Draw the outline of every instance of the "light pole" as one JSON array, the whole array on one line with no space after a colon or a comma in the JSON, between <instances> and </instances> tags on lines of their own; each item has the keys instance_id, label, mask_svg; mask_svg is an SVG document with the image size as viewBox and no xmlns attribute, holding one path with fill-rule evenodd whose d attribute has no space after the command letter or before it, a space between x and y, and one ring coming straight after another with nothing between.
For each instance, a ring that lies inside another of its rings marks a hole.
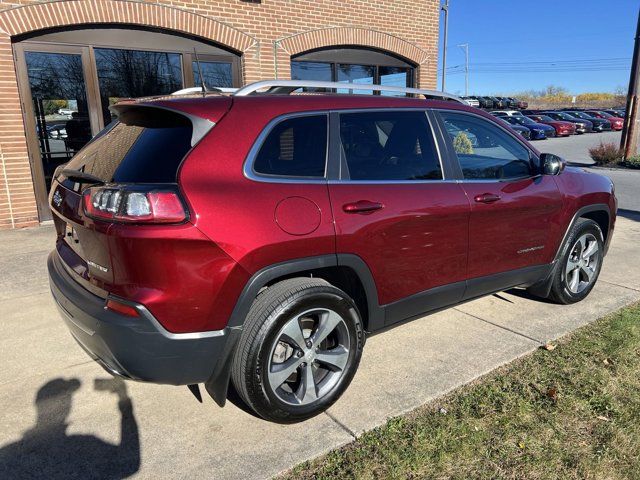
<instances>
[{"instance_id":1,"label":"light pole","mask_svg":"<svg viewBox=\"0 0 640 480\"><path fill-rule=\"evenodd\" d=\"M468 96L469 73L469 45L470 44L466 43L465 44L461 44L457 45L459 47L465 50L465 96Z\"/></svg>"},{"instance_id":2,"label":"light pole","mask_svg":"<svg viewBox=\"0 0 640 480\"><path fill-rule=\"evenodd\" d=\"M444 28L443 39L442 62L442 70L441 91L445 92L446 63L447 47L448 25L448 16L449 0L445 0L445 4L441 5L441 9L444 13Z\"/></svg>"}]
</instances>

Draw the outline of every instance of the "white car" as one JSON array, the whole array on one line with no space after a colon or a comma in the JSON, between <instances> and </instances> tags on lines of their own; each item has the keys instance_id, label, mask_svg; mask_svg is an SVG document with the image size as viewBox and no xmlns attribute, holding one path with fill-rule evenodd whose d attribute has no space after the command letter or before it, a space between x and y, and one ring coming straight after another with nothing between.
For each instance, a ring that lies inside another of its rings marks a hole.
<instances>
[{"instance_id":1,"label":"white car","mask_svg":"<svg viewBox=\"0 0 640 480\"><path fill-rule=\"evenodd\" d=\"M60 115L66 116L70 118L72 115L72 114L76 112L77 111L72 109L66 108L60 108L57 113Z\"/></svg>"},{"instance_id":2,"label":"white car","mask_svg":"<svg viewBox=\"0 0 640 480\"><path fill-rule=\"evenodd\" d=\"M495 116L503 116L501 117L508 116L524 116L520 111L516 110L501 110L497 111L491 111L490 113Z\"/></svg>"},{"instance_id":3,"label":"white car","mask_svg":"<svg viewBox=\"0 0 640 480\"><path fill-rule=\"evenodd\" d=\"M474 107L479 108L480 104L478 100L474 98L468 97L462 97L462 98L467 105Z\"/></svg>"},{"instance_id":4,"label":"white car","mask_svg":"<svg viewBox=\"0 0 640 480\"><path fill-rule=\"evenodd\" d=\"M202 86L196 87L190 87L179 90L170 94L172 95L185 95L197 93L202 93ZM237 88L223 87L209 87L211 92L228 93L233 93L238 90Z\"/></svg>"}]
</instances>

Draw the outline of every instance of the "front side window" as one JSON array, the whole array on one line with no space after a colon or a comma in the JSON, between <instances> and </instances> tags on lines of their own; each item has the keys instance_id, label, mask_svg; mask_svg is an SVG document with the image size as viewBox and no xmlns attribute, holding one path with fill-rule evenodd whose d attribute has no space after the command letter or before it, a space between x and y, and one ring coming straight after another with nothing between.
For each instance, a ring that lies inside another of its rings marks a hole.
<instances>
[{"instance_id":1,"label":"front side window","mask_svg":"<svg viewBox=\"0 0 640 480\"><path fill-rule=\"evenodd\" d=\"M442 118L461 167L465 179L481 179L504 180L527 177L533 175L535 170L528 149L506 132L496 125L479 117L461 113L441 112Z\"/></svg>"},{"instance_id":2,"label":"front side window","mask_svg":"<svg viewBox=\"0 0 640 480\"><path fill-rule=\"evenodd\" d=\"M257 174L298 177L324 177L325 172L327 141L327 115L310 115L286 119L277 124L269 133L255 158L253 169Z\"/></svg>"},{"instance_id":3,"label":"front side window","mask_svg":"<svg viewBox=\"0 0 640 480\"><path fill-rule=\"evenodd\" d=\"M349 180L380 180L397 181L420 180L439 180L443 178L442 172L427 119L425 113L420 111L382 111L378 112L354 113L340 115L340 136L342 149Z\"/></svg>"}]
</instances>

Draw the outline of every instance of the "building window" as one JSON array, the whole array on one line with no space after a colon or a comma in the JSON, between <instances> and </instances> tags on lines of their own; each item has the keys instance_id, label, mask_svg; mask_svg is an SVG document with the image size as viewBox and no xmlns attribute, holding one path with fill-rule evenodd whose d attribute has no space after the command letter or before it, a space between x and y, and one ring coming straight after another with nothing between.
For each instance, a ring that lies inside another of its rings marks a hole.
<instances>
[{"instance_id":1,"label":"building window","mask_svg":"<svg viewBox=\"0 0 640 480\"><path fill-rule=\"evenodd\" d=\"M136 98L151 95L167 95L182 88L183 81L181 63L181 55L177 53L130 50L126 49L116 49L94 48L96 66L103 112L104 124L108 124L115 118L107 109L123 98Z\"/></svg>"},{"instance_id":2,"label":"building window","mask_svg":"<svg viewBox=\"0 0 640 480\"><path fill-rule=\"evenodd\" d=\"M291 78L295 80L313 80L360 84L376 84L401 87L414 87L415 67L404 61L388 54L366 49L342 48L344 49L325 49L302 54L293 58L291 62ZM368 93L366 90L339 89L337 93ZM381 92L382 95L404 95L398 93L390 92Z\"/></svg>"},{"instance_id":3,"label":"building window","mask_svg":"<svg viewBox=\"0 0 640 480\"><path fill-rule=\"evenodd\" d=\"M204 83L207 88L227 87L228 88L233 87L233 73L232 64L229 62L213 62L200 60L192 62L192 67L195 86L200 86L202 82L200 74L202 73L204 79Z\"/></svg>"}]
</instances>

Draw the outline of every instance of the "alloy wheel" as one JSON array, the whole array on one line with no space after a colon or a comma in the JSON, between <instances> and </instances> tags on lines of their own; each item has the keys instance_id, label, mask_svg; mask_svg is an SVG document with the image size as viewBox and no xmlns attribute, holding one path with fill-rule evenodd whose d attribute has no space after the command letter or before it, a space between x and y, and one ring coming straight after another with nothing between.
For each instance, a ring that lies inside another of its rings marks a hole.
<instances>
[{"instance_id":1,"label":"alloy wheel","mask_svg":"<svg viewBox=\"0 0 640 480\"><path fill-rule=\"evenodd\" d=\"M572 247L568 257L565 269L565 280L568 290L574 294L578 294L582 292L593 282L598 268L599 259L599 245L598 241L594 235L590 233L585 233L579 237Z\"/></svg>"},{"instance_id":2,"label":"alloy wheel","mask_svg":"<svg viewBox=\"0 0 640 480\"><path fill-rule=\"evenodd\" d=\"M270 353L268 367L268 380L270 388L280 400L291 405L307 405L316 401L327 395L339 381L345 370L349 357L349 334L347 326L343 318L333 310L320 308L306 311L287 321L278 334Z\"/></svg>"}]
</instances>

